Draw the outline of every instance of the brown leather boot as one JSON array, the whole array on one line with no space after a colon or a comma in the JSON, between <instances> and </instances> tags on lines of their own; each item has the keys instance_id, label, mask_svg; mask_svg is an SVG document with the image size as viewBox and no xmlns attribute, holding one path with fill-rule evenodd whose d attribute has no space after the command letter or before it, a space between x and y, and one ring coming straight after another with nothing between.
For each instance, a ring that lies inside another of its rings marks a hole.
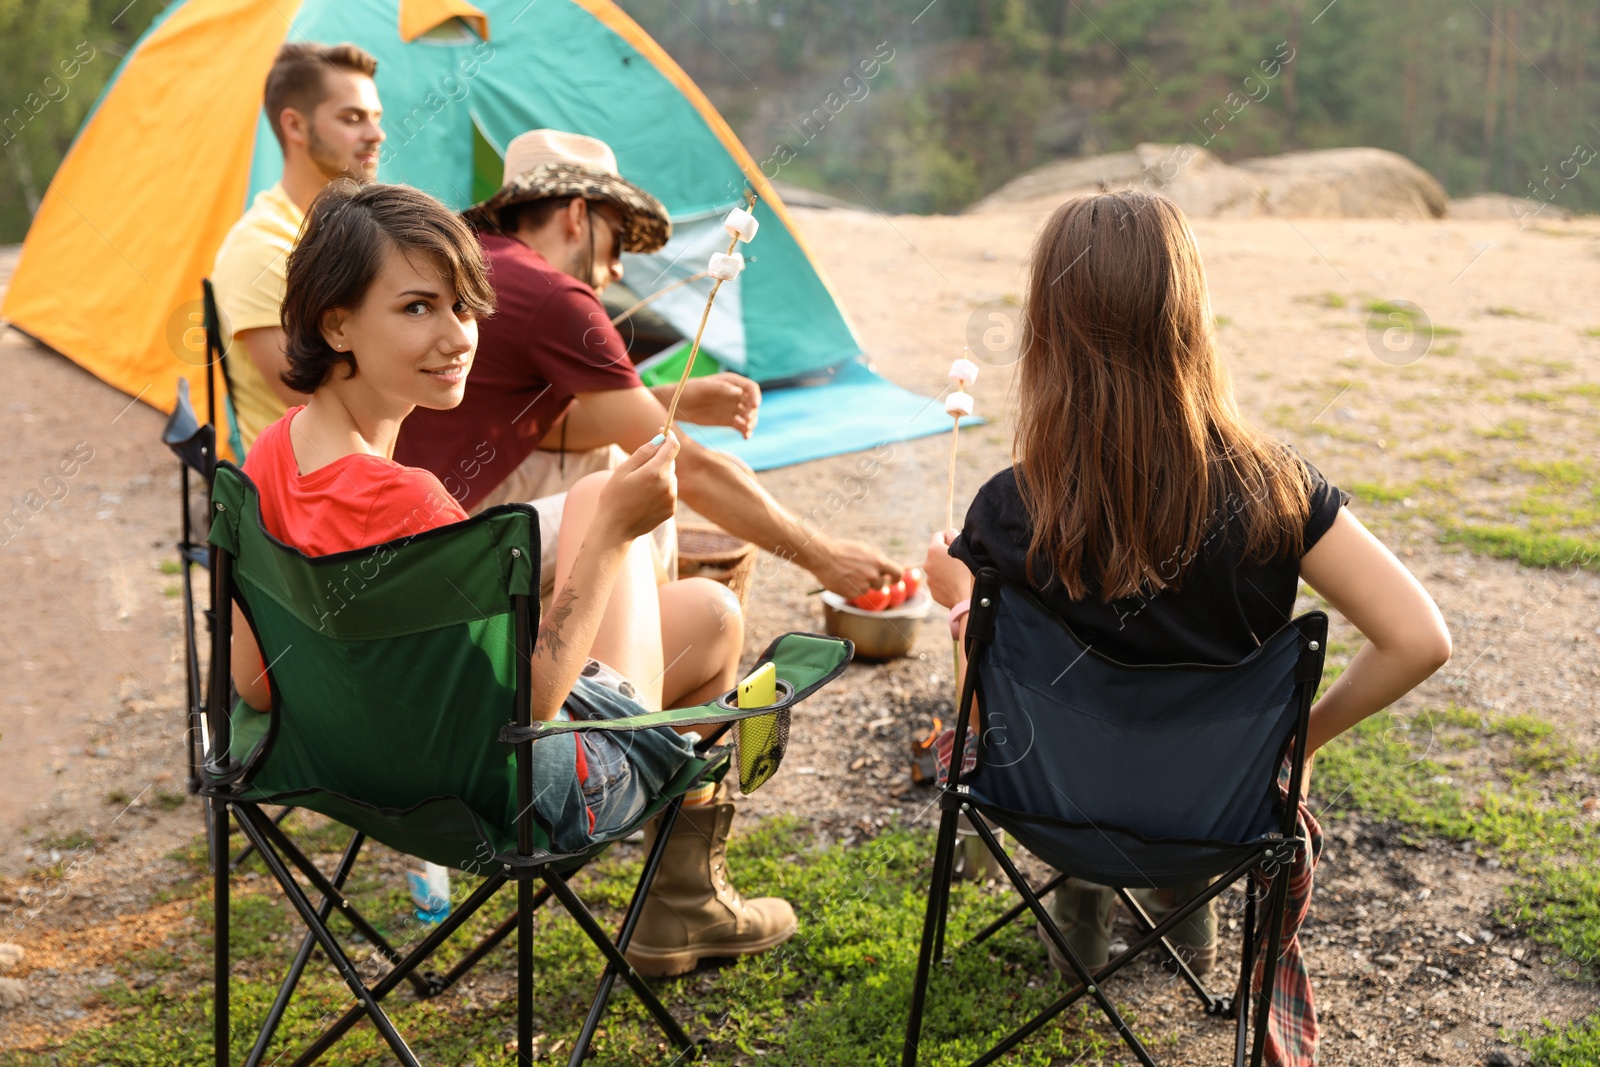
<instances>
[{"instance_id":1,"label":"brown leather boot","mask_svg":"<svg viewBox=\"0 0 1600 1067\"><path fill-rule=\"evenodd\" d=\"M637 972L650 978L688 974L702 959L758 954L793 937L798 923L790 903L780 898L745 899L730 882L726 866L726 846L735 810L726 783L719 784L710 804L682 808L625 955ZM659 820L651 820L646 829L645 845L648 852L657 836Z\"/></svg>"}]
</instances>

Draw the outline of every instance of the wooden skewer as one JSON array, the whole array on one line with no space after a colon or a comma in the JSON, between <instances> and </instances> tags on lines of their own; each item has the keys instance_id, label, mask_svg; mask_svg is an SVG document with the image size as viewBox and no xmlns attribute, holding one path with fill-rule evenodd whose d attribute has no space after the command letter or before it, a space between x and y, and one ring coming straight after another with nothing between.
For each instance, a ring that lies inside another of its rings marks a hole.
<instances>
[{"instance_id":1,"label":"wooden skewer","mask_svg":"<svg viewBox=\"0 0 1600 1067\"><path fill-rule=\"evenodd\" d=\"M953 428L951 440L947 500L947 513L945 530L953 528L954 488L955 490L958 434L961 416L957 415L953 417Z\"/></svg>"},{"instance_id":2,"label":"wooden skewer","mask_svg":"<svg viewBox=\"0 0 1600 1067\"><path fill-rule=\"evenodd\" d=\"M691 284L708 276L709 271L703 271L680 280L650 295L645 297L611 319L611 324L615 326L626 320L647 305L657 299L686 285Z\"/></svg>"},{"instance_id":3,"label":"wooden skewer","mask_svg":"<svg viewBox=\"0 0 1600 1067\"><path fill-rule=\"evenodd\" d=\"M702 317L693 342L691 350L682 375L670 402L666 423L662 430L663 435L670 433L674 423L676 413L682 394L691 375L704 331L717 294L722 284L722 280L717 278L710 290ZM739 241L737 234L730 235L730 241L725 254L732 255ZM747 211L753 209L757 198L753 191L746 191Z\"/></svg>"}]
</instances>

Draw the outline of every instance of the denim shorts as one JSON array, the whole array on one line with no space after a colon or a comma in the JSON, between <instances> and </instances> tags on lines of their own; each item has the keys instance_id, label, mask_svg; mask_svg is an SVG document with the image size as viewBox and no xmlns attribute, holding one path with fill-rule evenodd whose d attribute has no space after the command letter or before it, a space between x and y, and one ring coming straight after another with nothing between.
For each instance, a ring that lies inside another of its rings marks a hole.
<instances>
[{"instance_id":1,"label":"denim shorts","mask_svg":"<svg viewBox=\"0 0 1600 1067\"><path fill-rule=\"evenodd\" d=\"M622 733L597 732L578 735L587 761L587 776L581 786L582 799L593 819L592 837L599 838L617 834L638 818L692 753L692 741L666 728ZM611 668L590 659L566 705L574 719L622 718L648 713L637 701L634 687Z\"/></svg>"}]
</instances>

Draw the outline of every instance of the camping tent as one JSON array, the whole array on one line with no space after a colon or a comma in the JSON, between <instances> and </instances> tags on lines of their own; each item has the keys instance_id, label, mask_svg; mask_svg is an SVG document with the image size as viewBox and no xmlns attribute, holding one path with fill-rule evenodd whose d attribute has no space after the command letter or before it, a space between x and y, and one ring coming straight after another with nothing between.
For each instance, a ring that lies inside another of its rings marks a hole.
<instances>
[{"instance_id":1,"label":"camping tent","mask_svg":"<svg viewBox=\"0 0 1600 1067\"><path fill-rule=\"evenodd\" d=\"M721 116L674 61L610 0L268 0L175 0L126 56L60 168L31 228L2 310L13 324L119 388L163 410L171 410L180 375L198 383L205 366L198 291L223 237L255 193L277 181L283 161L261 108L262 85L274 54L284 40L353 41L376 55L386 134L378 177L420 187L459 210L499 187L502 147L523 130L548 126L593 135L613 145L621 170L662 199L674 221L673 241L657 255L628 257L628 282L644 296L697 272L724 240L719 218L752 188L762 229L748 270L720 293L703 349L719 364L772 384L852 362L862 348L777 193ZM665 294L652 308L680 335L693 336L708 282ZM893 388L852 365L843 376L862 386ZM869 435L834 442L820 454L878 443Z\"/></svg>"}]
</instances>

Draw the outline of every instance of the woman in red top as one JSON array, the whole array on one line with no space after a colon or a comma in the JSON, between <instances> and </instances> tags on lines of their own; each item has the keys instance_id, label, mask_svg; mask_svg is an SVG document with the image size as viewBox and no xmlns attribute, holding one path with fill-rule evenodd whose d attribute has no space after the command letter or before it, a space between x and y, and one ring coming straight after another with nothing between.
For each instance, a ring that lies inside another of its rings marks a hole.
<instances>
[{"instance_id":1,"label":"woman in red top","mask_svg":"<svg viewBox=\"0 0 1600 1067\"><path fill-rule=\"evenodd\" d=\"M284 309L288 386L311 397L261 433L244 468L260 490L262 519L270 534L312 556L367 547L467 518L434 474L392 460L400 423L417 407L446 409L460 403L477 342L477 320L494 308L481 249L463 222L436 200L412 188L340 181L330 184L314 201L289 264ZM618 717L699 703L733 688L744 637L738 598L718 583L696 578L658 586L646 535L675 513L675 436L643 445L615 471L589 476L571 490L560 529L553 605L541 625L532 656L532 719ZM690 754L692 743L667 729L628 734L621 742L600 731L566 748L549 742L534 746L539 807L560 849L574 849L630 823ZM670 932L655 937L662 951L679 958L687 946L673 942L704 925L708 898L733 900L739 915L718 942L719 956L760 951L792 936L795 916L784 901L741 900L728 886L717 848L697 862L693 842L680 849L676 833L656 887L664 900L681 901L682 915L658 915L651 925ZM236 607L231 671L239 694L254 709L271 709L269 677L252 632Z\"/></svg>"}]
</instances>

